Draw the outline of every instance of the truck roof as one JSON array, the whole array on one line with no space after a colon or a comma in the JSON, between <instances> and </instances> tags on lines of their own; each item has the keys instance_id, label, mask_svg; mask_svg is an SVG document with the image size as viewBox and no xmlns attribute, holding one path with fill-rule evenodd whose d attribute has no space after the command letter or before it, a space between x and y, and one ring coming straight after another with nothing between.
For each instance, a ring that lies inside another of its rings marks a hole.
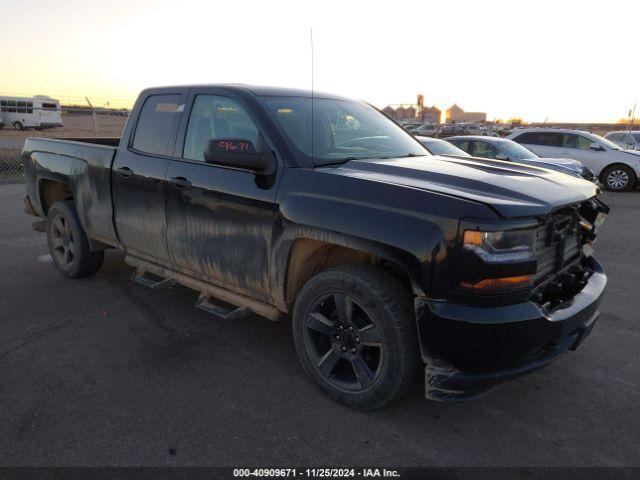
<instances>
[{"instance_id":1,"label":"truck roof","mask_svg":"<svg viewBox=\"0 0 640 480\"><path fill-rule=\"evenodd\" d=\"M179 89L202 88L223 88L229 90L242 91L250 93L256 96L301 97L308 98L312 98L312 91L310 90L282 87L258 86L259 85L236 84L231 83L229 84L206 84L180 85L157 87L153 87L143 90L146 92L152 92L161 91L165 89ZM348 98L333 94L324 92L313 91L313 97L318 98L342 100L347 100Z\"/></svg>"}]
</instances>

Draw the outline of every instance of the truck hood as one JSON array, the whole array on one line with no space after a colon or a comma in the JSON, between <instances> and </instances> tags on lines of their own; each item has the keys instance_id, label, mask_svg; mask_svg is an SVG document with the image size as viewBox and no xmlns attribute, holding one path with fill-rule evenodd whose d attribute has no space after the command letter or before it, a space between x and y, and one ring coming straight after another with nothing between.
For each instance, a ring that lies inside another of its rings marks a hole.
<instances>
[{"instance_id":1,"label":"truck hood","mask_svg":"<svg viewBox=\"0 0 640 480\"><path fill-rule=\"evenodd\" d=\"M581 202L596 195L599 191L593 183L563 174L526 165L474 158L447 158L436 156L423 156L406 158L353 160L339 166L330 168L322 167L323 171L330 173L449 195L482 203L494 209L500 216L508 218L544 215L558 207Z\"/></svg>"}]
</instances>

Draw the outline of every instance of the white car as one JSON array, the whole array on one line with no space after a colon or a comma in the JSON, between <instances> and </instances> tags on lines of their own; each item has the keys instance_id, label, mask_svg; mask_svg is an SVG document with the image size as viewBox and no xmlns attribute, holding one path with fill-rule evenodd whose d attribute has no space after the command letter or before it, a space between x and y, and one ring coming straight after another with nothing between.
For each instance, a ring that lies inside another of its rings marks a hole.
<instances>
[{"instance_id":1,"label":"white car","mask_svg":"<svg viewBox=\"0 0 640 480\"><path fill-rule=\"evenodd\" d=\"M579 161L593 171L608 190L617 191L623 191L631 189L637 182L640 172L640 151L624 150L614 143L598 135L583 131L567 129L534 128L518 130L507 137L525 146L542 157L563 158L571 158Z\"/></svg>"},{"instance_id":2,"label":"white car","mask_svg":"<svg viewBox=\"0 0 640 480\"><path fill-rule=\"evenodd\" d=\"M438 128L436 125L428 124L424 124L410 131L415 135L426 137L432 137L438 132Z\"/></svg>"},{"instance_id":3,"label":"white car","mask_svg":"<svg viewBox=\"0 0 640 480\"><path fill-rule=\"evenodd\" d=\"M636 150L640 150L640 131L613 131L608 133L603 137L615 143L624 149Z\"/></svg>"}]
</instances>

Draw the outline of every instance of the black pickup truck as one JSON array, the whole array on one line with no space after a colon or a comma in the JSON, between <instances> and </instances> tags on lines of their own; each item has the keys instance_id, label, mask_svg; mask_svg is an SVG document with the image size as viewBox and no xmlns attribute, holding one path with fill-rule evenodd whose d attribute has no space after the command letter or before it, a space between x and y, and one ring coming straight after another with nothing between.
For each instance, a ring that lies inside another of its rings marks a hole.
<instances>
[{"instance_id":1,"label":"black pickup truck","mask_svg":"<svg viewBox=\"0 0 640 480\"><path fill-rule=\"evenodd\" d=\"M156 289L176 282L201 292L196 306L231 320L252 312L272 319L291 318L294 343L303 369L329 396L355 408L372 409L386 405L406 392L422 370L428 398L449 401L471 399L504 381L539 369L582 342L594 326L607 277L591 252L596 233L608 210L592 183L544 169L477 158L446 159L431 155L412 136L372 106L340 97L297 90L229 85L152 88L140 94L120 139L28 139L23 150L27 212L46 219L33 224L46 232L55 266L67 277L85 277L101 268L105 248L123 249L138 281Z\"/></svg>"}]
</instances>

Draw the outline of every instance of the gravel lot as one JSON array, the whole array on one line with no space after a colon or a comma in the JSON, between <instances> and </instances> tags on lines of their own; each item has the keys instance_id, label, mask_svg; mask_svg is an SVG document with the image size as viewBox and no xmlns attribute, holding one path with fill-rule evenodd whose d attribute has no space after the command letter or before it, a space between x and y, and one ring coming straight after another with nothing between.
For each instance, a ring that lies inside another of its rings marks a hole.
<instances>
[{"instance_id":1,"label":"gravel lot","mask_svg":"<svg viewBox=\"0 0 640 480\"><path fill-rule=\"evenodd\" d=\"M566 355L545 370L503 386L479 401L452 406L425 401L420 385L406 398L386 410L369 413L354 412L325 398L304 376L295 356L288 322L274 323L258 317L227 322L194 308L197 293L184 288L153 292L129 281L131 270L118 252L108 252L104 267L95 277L82 280L64 279L46 259L45 236L31 230L32 218L22 213L22 185L0 186L0 436L0 466L31 465L282 465L379 465L640 466L640 338L639 261L640 193L605 195L613 210L596 246L610 280L601 318L593 333L577 352Z\"/></svg>"}]
</instances>

